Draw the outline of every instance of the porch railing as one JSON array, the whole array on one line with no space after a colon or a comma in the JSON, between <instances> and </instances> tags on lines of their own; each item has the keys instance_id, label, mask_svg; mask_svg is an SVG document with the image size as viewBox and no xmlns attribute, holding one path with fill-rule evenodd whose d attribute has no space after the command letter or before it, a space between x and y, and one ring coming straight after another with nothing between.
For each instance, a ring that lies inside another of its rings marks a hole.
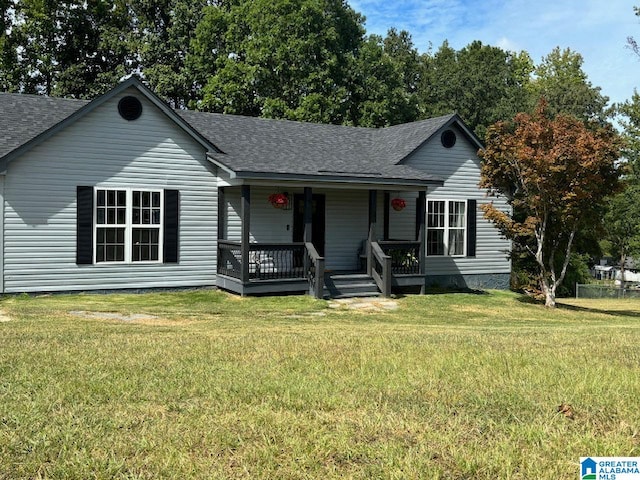
<instances>
[{"instance_id":1,"label":"porch railing","mask_svg":"<svg viewBox=\"0 0 640 480\"><path fill-rule=\"evenodd\" d=\"M324 257L320 256L314 246L310 241L305 244L305 254L304 267L310 287L310 291L313 293L314 297L319 299L323 298L324 292L324 284L325 262Z\"/></svg>"},{"instance_id":2,"label":"porch railing","mask_svg":"<svg viewBox=\"0 0 640 480\"><path fill-rule=\"evenodd\" d=\"M422 274L420 262L420 242L408 241L380 241L378 243L384 254L390 256L392 260L391 270L393 275L415 275Z\"/></svg>"},{"instance_id":3,"label":"porch railing","mask_svg":"<svg viewBox=\"0 0 640 480\"><path fill-rule=\"evenodd\" d=\"M254 280L299 279L306 278L303 266L305 251L305 245L301 242L295 243L253 243L249 245L249 269L249 281ZM242 280L242 244L238 242L218 240L218 273Z\"/></svg>"},{"instance_id":4,"label":"porch railing","mask_svg":"<svg viewBox=\"0 0 640 480\"><path fill-rule=\"evenodd\" d=\"M371 242L370 248L371 250L371 259L372 263L371 268L371 275L384 297L389 297L391 294L392 266L392 257L384 253L379 243L375 242Z\"/></svg>"},{"instance_id":5,"label":"porch railing","mask_svg":"<svg viewBox=\"0 0 640 480\"><path fill-rule=\"evenodd\" d=\"M279 243L249 243L248 270L248 278L243 279L242 250L241 242L218 240L218 263L217 270L218 274L235 278L245 282L273 280L307 280L314 295L318 298L322 298L324 285L324 258L319 255L311 242Z\"/></svg>"},{"instance_id":6,"label":"porch railing","mask_svg":"<svg viewBox=\"0 0 640 480\"><path fill-rule=\"evenodd\" d=\"M309 242L281 243L251 243L248 247L248 268L244 268L247 278L243 278L242 251L242 242L218 240L218 265L217 270L219 274L235 278L245 283L256 281L277 280L308 280L310 292L317 298L323 298L325 266L325 258L319 255L313 244ZM420 258L420 242L402 241L371 242L370 247L371 275L384 296L390 296L393 277L405 275L420 275L424 274Z\"/></svg>"},{"instance_id":7,"label":"porch railing","mask_svg":"<svg viewBox=\"0 0 640 480\"><path fill-rule=\"evenodd\" d=\"M218 240L218 248L217 273L223 275L239 279L242 277L242 265L241 244L242 243L222 240Z\"/></svg>"}]
</instances>

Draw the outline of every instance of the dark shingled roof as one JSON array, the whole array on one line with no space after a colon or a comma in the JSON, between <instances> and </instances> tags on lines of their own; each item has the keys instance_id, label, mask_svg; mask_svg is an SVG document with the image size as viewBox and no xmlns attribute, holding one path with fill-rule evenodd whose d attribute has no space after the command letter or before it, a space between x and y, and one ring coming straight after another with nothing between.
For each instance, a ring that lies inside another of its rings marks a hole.
<instances>
[{"instance_id":1,"label":"dark shingled roof","mask_svg":"<svg viewBox=\"0 0 640 480\"><path fill-rule=\"evenodd\" d=\"M88 101L47 97L39 95L11 94L0 93L0 158L54 126L72 114L88 103Z\"/></svg>"},{"instance_id":2,"label":"dark shingled roof","mask_svg":"<svg viewBox=\"0 0 640 480\"><path fill-rule=\"evenodd\" d=\"M441 181L425 172L398 163L451 119L453 115L384 129L379 129L308 123L220 114L211 114L189 111L177 111L179 115L220 149L223 153L209 153L213 159L240 174L244 172L275 174L370 178L385 178L398 180Z\"/></svg>"},{"instance_id":3,"label":"dark shingled roof","mask_svg":"<svg viewBox=\"0 0 640 480\"><path fill-rule=\"evenodd\" d=\"M340 126L178 110L175 112L203 137L221 151L209 151L210 159L234 172L240 177L285 178L294 176L361 181L382 181L418 183L441 183L442 179L400 163L437 132L458 119L456 114L380 129ZM0 95L0 159L53 127L86 105L88 101L5 93Z\"/></svg>"}]
</instances>

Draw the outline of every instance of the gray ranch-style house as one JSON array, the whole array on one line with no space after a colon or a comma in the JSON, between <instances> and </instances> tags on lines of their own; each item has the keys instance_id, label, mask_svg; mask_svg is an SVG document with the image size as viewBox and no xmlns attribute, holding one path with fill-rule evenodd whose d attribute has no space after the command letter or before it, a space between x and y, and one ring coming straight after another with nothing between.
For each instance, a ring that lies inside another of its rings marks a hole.
<instances>
[{"instance_id":1,"label":"gray ranch-style house","mask_svg":"<svg viewBox=\"0 0 640 480\"><path fill-rule=\"evenodd\" d=\"M318 297L373 293L389 295L393 288L440 286L507 288L510 277L509 244L482 215L480 205L491 200L479 186L480 166L477 150L483 145L456 114L380 129L326 125L177 110L170 107L134 77L94 100L87 101L18 94L0 94L2 132L0 136L0 293L193 287L216 286L242 295L279 292L308 292Z\"/></svg>"}]
</instances>

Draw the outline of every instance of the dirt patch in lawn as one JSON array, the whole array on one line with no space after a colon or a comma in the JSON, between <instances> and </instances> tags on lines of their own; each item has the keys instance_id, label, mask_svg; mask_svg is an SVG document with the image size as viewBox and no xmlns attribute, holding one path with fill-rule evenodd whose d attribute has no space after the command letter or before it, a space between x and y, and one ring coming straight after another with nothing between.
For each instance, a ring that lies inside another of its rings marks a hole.
<instances>
[{"instance_id":1,"label":"dirt patch in lawn","mask_svg":"<svg viewBox=\"0 0 640 480\"><path fill-rule=\"evenodd\" d=\"M357 298L353 298L337 299L330 301L328 307L336 309L345 308L351 310L355 310L378 313L379 312L392 311L398 309L398 302L392 299L375 297L365 297Z\"/></svg>"},{"instance_id":2,"label":"dirt patch in lawn","mask_svg":"<svg viewBox=\"0 0 640 480\"><path fill-rule=\"evenodd\" d=\"M75 316L79 316L85 318L94 318L101 319L118 320L128 322L134 322L147 320L157 320L159 317L153 315L145 314L124 314L113 312L100 312L78 311L71 311L69 313Z\"/></svg>"},{"instance_id":3,"label":"dirt patch in lawn","mask_svg":"<svg viewBox=\"0 0 640 480\"><path fill-rule=\"evenodd\" d=\"M129 323L162 326L184 324L184 321L169 320L152 314L126 314L115 312L85 311L70 311L69 314L75 316L88 319L109 320Z\"/></svg>"},{"instance_id":4,"label":"dirt patch in lawn","mask_svg":"<svg viewBox=\"0 0 640 480\"><path fill-rule=\"evenodd\" d=\"M0 323L7 322L11 321L12 320L9 316L8 317L4 311L0 310Z\"/></svg>"}]
</instances>

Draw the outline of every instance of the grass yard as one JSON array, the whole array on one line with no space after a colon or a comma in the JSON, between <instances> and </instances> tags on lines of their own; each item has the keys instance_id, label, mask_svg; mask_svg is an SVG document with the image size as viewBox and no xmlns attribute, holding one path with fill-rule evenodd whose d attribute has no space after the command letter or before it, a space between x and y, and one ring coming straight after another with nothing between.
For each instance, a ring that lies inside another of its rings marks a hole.
<instances>
[{"instance_id":1,"label":"grass yard","mask_svg":"<svg viewBox=\"0 0 640 480\"><path fill-rule=\"evenodd\" d=\"M493 292L483 295L448 294L401 297L398 310L375 313L329 308L326 302L304 297L239 298L213 291L132 295L71 295L6 297L0 305L0 413L0 478L111 479L201 478L292 479L317 478L534 479L578 479L579 456L640 456L640 300L570 300L553 312L509 292ZM125 319L98 316L95 312L120 313Z\"/></svg>"}]
</instances>

